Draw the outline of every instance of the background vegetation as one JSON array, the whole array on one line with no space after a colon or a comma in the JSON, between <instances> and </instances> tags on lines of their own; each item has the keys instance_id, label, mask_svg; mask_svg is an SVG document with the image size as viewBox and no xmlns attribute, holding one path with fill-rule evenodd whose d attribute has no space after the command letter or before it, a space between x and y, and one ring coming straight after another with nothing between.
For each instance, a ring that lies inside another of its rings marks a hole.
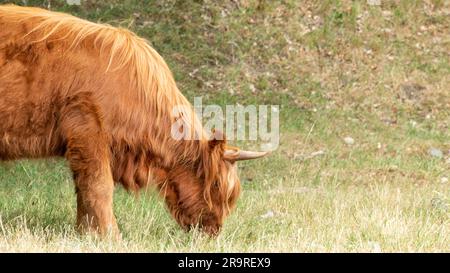
<instances>
[{"instance_id":1,"label":"background vegetation","mask_svg":"<svg viewBox=\"0 0 450 273\"><path fill-rule=\"evenodd\" d=\"M196 232L184 233L170 217L161 201L151 191L136 198L117 188L115 199L115 211L124 238L122 242L107 242L79 236L73 229L76 211L73 184L65 162L60 160L7 162L0 165L0 251L259 251L291 252L370 251L450 251L450 5L448 1L436 0L349 1L341 0L307 1L286 0L282 1L246 0L221 1L203 0L107 1L81 0L81 6L70 6L64 1L0 1L44 7L73 14L90 20L128 28L147 38L171 66L181 90L190 98L203 95L203 103L234 104L280 104L281 140L279 149L267 159L240 164L243 192L237 208L227 221L222 234L214 241ZM238 143L248 148L256 147L257 143Z\"/></svg>"}]
</instances>

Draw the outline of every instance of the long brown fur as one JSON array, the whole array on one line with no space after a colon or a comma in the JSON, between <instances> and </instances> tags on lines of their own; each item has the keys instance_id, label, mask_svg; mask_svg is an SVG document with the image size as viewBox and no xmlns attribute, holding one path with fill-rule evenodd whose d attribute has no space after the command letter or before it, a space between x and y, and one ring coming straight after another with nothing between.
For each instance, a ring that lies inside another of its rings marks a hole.
<instances>
[{"instance_id":1,"label":"long brown fur","mask_svg":"<svg viewBox=\"0 0 450 273\"><path fill-rule=\"evenodd\" d=\"M9 160L30 157L66 156L74 175L78 204L77 224L81 229L94 230L103 234L111 230L117 233L117 227L112 210L112 199L114 183L121 183L125 188L134 191L154 183L164 197L173 216L185 229L197 224L211 234L217 233L239 194L239 183L235 164L224 159L225 141L218 138L209 139L195 115L192 106L177 88L173 76L164 60L145 40L124 29L90 22L65 14L47 11L42 9L3 5L0 10L0 160ZM171 137L171 126L179 119L183 119L198 140L177 140ZM183 106L188 114L174 116L171 111L177 106Z\"/></svg>"}]
</instances>

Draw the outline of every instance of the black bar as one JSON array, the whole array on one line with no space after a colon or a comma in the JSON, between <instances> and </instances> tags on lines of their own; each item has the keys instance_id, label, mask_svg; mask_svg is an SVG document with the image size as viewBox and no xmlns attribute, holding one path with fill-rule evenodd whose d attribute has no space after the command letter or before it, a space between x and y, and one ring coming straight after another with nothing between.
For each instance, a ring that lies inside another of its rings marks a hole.
<instances>
[{"instance_id":1,"label":"black bar","mask_svg":"<svg viewBox=\"0 0 450 273\"><path fill-rule=\"evenodd\" d=\"M448 268L449 254L325 254L263 253L157 253L120 254L112 254L0 254L0 261L3 268L8 268L6 264L11 263L14 269L19 270L23 266L31 266L32 270L41 269L52 269L48 266L54 264L57 270L56 264L68 265L63 271L67 269L77 272L83 272L87 269L102 273L107 267L121 272L160 272L156 269L164 269L164 272L285 272L280 270L288 268L296 272L313 272L327 270L340 270L362 272L377 270L381 272L396 269L400 272L410 269L415 271L422 270L428 272L434 267Z\"/></svg>"}]
</instances>

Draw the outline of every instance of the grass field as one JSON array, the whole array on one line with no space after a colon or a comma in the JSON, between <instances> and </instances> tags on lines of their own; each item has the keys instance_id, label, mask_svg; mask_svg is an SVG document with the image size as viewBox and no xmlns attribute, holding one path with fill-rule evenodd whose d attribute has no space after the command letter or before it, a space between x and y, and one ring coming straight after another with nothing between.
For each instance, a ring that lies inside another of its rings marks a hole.
<instances>
[{"instance_id":1,"label":"grass field","mask_svg":"<svg viewBox=\"0 0 450 273\"><path fill-rule=\"evenodd\" d=\"M238 251L303 252L450 252L450 3L442 0L417 1L405 0L381 1L382 5L369 5L367 1L326 0L322 1L264 1L240 0L223 2L207 0L187 1L108 1L82 1L82 6L67 6L64 1L0 1L40 6L67 12L91 20L129 28L149 39L171 67L181 90L191 99L195 96L203 96L203 103L232 104L280 104L280 148L267 159L239 164L243 191L236 210L228 219L220 236L214 240L196 232L184 233L167 213L162 201L151 191L135 197L118 188L115 197L115 213L124 237L121 242L102 241L77 235L74 228L76 210L74 188L66 163L60 160L5 162L0 165L0 251L39 251L62 252L99 251L202 252L207 251L234 252ZM237 143L247 148L259 147L253 142Z\"/></svg>"}]
</instances>

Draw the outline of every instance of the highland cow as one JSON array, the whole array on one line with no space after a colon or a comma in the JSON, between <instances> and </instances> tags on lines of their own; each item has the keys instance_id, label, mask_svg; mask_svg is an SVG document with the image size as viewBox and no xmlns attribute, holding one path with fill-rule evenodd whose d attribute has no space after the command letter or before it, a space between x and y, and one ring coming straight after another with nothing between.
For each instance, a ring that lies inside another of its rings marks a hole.
<instances>
[{"instance_id":1,"label":"highland cow","mask_svg":"<svg viewBox=\"0 0 450 273\"><path fill-rule=\"evenodd\" d=\"M186 230L196 225L209 234L218 234L223 221L235 204L240 191L240 185L235 161L263 157L265 152L252 152L228 148L224 137L218 132L207 134L194 114L193 107L178 89L167 65L160 55L143 39L126 30L83 20L66 14L47 11L42 9L3 5L0 10L0 160L62 156L67 159L73 175L77 197L77 227L85 232L119 235L112 207L114 184L120 184L132 192L153 184L164 198L171 213L178 223ZM171 126L181 118L197 138L178 140L171 137ZM187 111L186 115L173 116L172 109L177 106L183 106Z\"/></svg>"}]
</instances>

